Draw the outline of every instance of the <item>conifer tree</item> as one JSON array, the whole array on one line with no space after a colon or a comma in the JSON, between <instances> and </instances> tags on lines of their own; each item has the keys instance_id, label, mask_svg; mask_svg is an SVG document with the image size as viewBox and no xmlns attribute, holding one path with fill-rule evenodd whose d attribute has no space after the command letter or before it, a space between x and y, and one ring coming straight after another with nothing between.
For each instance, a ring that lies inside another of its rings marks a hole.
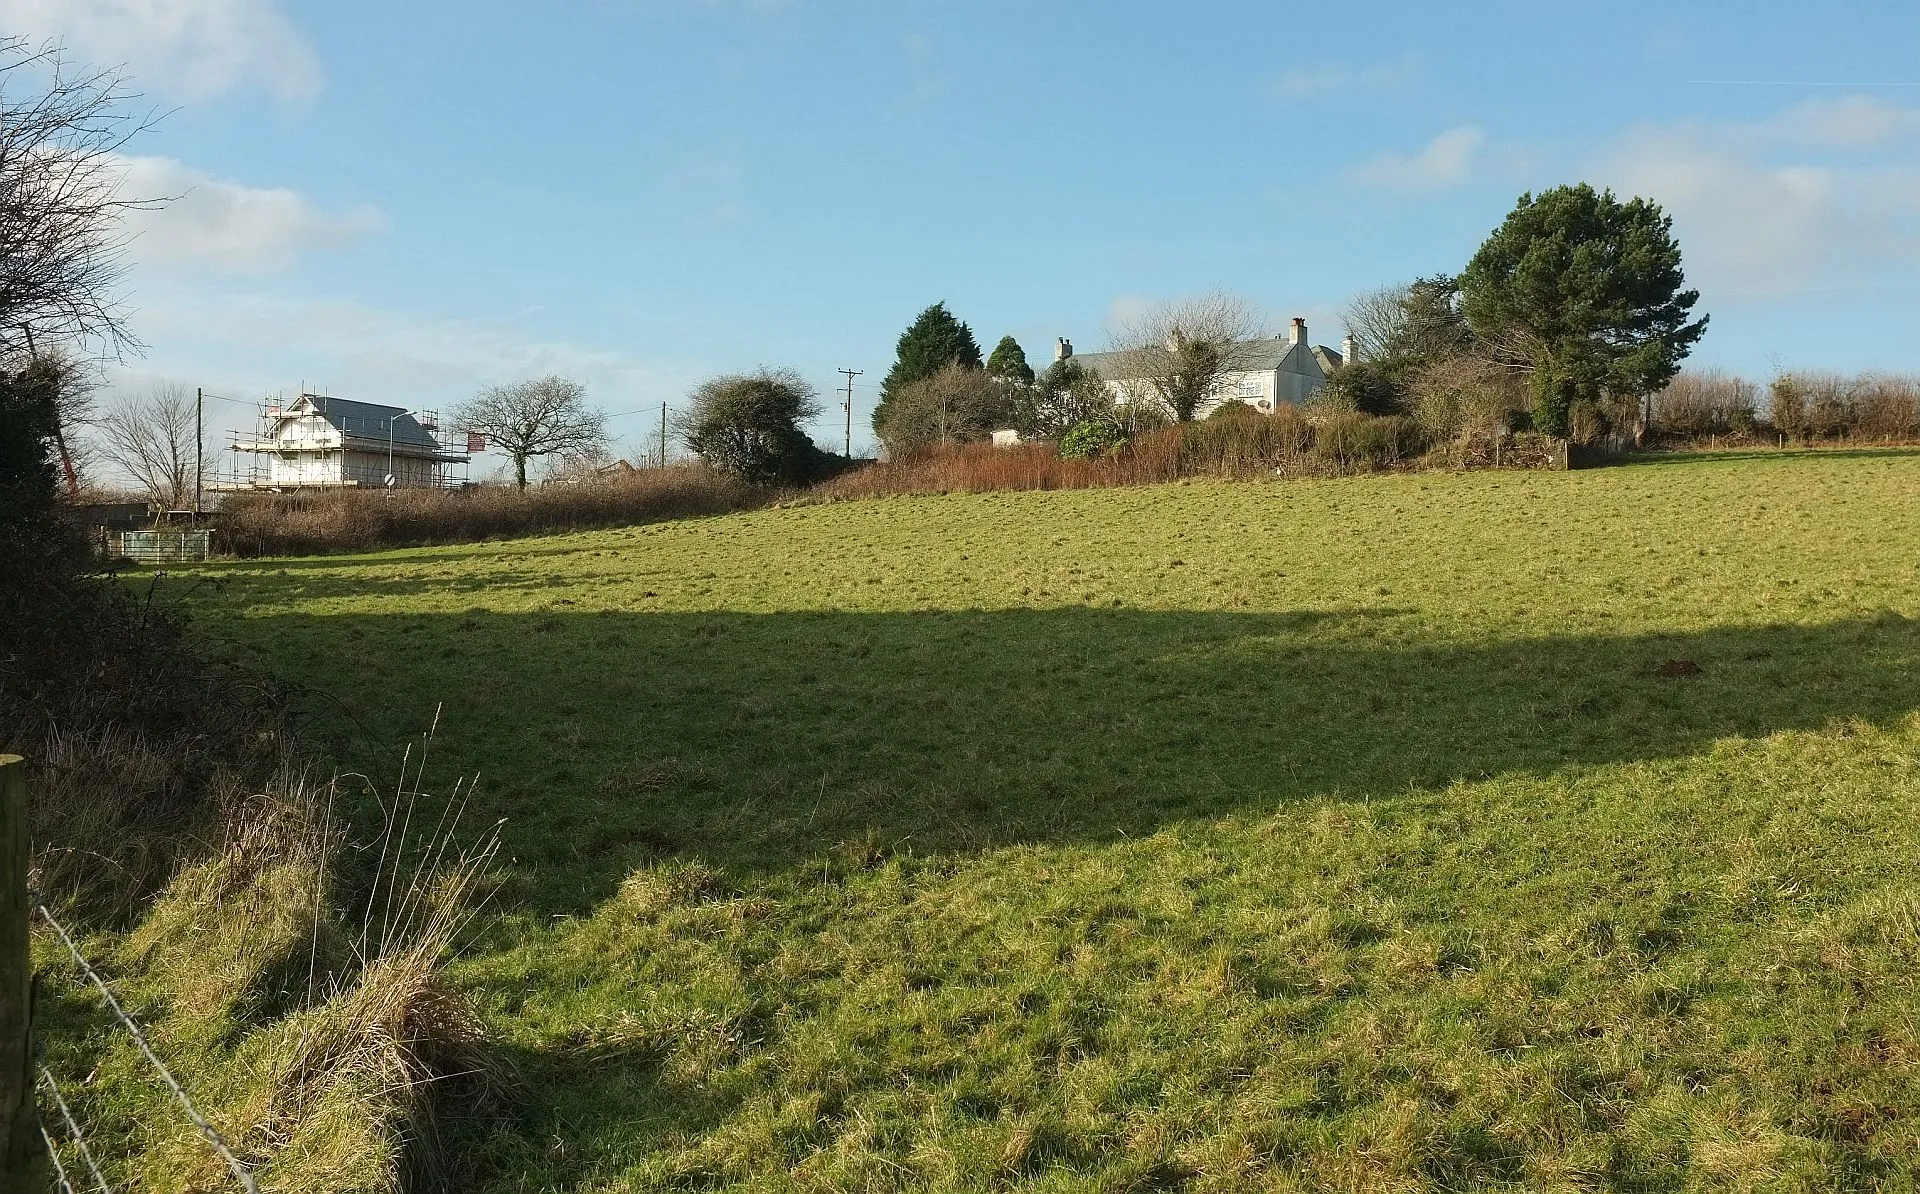
<instances>
[{"instance_id":1,"label":"conifer tree","mask_svg":"<svg viewBox=\"0 0 1920 1194\"><path fill-rule=\"evenodd\" d=\"M1667 384L1705 329L1707 318L1688 319L1700 294L1684 287L1680 249L1660 205L1638 197L1623 203L1611 193L1583 184L1522 196L1514 210L1478 251L1460 280L1461 309L1472 329L1497 360L1527 370L1533 392L1535 425L1550 434L1570 435L1582 407L1591 411L1646 395Z\"/></svg>"},{"instance_id":2,"label":"conifer tree","mask_svg":"<svg viewBox=\"0 0 1920 1194\"><path fill-rule=\"evenodd\" d=\"M978 369L982 364L982 354L969 326L955 318L940 301L923 311L898 339L895 363L882 383L880 400L871 423L878 433L888 422L890 400L905 387L936 374L949 365L958 364L965 368Z\"/></svg>"},{"instance_id":3,"label":"conifer tree","mask_svg":"<svg viewBox=\"0 0 1920 1194\"><path fill-rule=\"evenodd\" d=\"M985 363L988 375L1000 380L1031 384L1035 378L1035 373L1028 361L1022 347L1010 334L1002 338Z\"/></svg>"}]
</instances>

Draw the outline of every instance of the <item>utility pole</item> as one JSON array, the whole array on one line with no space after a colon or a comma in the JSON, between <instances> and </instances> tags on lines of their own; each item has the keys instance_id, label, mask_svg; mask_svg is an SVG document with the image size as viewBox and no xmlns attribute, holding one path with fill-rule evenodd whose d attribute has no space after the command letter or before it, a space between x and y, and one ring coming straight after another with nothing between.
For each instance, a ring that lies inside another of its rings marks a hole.
<instances>
[{"instance_id":1,"label":"utility pole","mask_svg":"<svg viewBox=\"0 0 1920 1194\"><path fill-rule=\"evenodd\" d=\"M845 396L843 402L843 409L846 420L844 453L847 459L851 461L851 409L852 391L855 377L862 375L864 371L845 369L840 369L839 372L846 376Z\"/></svg>"},{"instance_id":2,"label":"utility pole","mask_svg":"<svg viewBox=\"0 0 1920 1194\"><path fill-rule=\"evenodd\" d=\"M194 508L195 524L197 525L202 512L204 428L203 424L204 402L204 388L196 387L196 427Z\"/></svg>"},{"instance_id":3,"label":"utility pole","mask_svg":"<svg viewBox=\"0 0 1920 1194\"><path fill-rule=\"evenodd\" d=\"M663 400L661 404L660 439L660 466L663 470L667 466L668 448L667 430L668 414L668 403Z\"/></svg>"}]
</instances>

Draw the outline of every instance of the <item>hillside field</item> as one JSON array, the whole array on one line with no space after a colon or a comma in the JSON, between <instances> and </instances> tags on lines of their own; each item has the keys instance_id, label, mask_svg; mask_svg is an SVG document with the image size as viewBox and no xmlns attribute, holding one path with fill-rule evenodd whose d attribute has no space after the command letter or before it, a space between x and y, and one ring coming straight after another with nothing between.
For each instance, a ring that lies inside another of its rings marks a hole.
<instances>
[{"instance_id":1,"label":"hillside field","mask_svg":"<svg viewBox=\"0 0 1920 1194\"><path fill-rule=\"evenodd\" d=\"M524 1078L518 1112L462 1129L481 1190L1913 1190L1920 1140L1920 453L1861 451L1701 455L1577 473L1408 474L1337 480L944 496L814 505L537 540L209 566L206 583L160 582L208 634L309 690L310 738L342 768L387 778L436 716L428 781L477 777L471 823L507 817L498 917L453 967Z\"/></svg>"}]
</instances>

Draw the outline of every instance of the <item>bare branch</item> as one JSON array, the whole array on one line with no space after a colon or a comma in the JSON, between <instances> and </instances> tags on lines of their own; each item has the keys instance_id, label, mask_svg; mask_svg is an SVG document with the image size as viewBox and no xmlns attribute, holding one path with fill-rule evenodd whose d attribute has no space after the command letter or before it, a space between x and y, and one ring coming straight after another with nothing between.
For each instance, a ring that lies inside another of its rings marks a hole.
<instances>
[{"instance_id":1,"label":"bare branch","mask_svg":"<svg viewBox=\"0 0 1920 1194\"><path fill-rule=\"evenodd\" d=\"M93 421L98 457L133 480L152 502L166 509L184 509L192 502L194 491L196 416L194 391L182 382L162 381L139 395L122 395Z\"/></svg>"},{"instance_id":2,"label":"bare branch","mask_svg":"<svg viewBox=\"0 0 1920 1194\"><path fill-rule=\"evenodd\" d=\"M47 348L86 344L113 358L141 347L127 328L120 286L125 272L123 214L161 202L123 196L120 152L129 140L152 125L154 117L133 115L128 106L135 98L117 72L74 72L54 45L34 49L22 38L0 38L0 357Z\"/></svg>"},{"instance_id":3,"label":"bare branch","mask_svg":"<svg viewBox=\"0 0 1920 1194\"><path fill-rule=\"evenodd\" d=\"M1163 305L1117 328L1113 335L1114 351L1121 355L1118 383L1128 404L1159 407L1176 420L1191 420L1205 402L1217 396L1228 376L1249 369L1252 351L1266 335L1258 314L1249 303L1231 294L1215 293L1200 298Z\"/></svg>"},{"instance_id":4,"label":"bare branch","mask_svg":"<svg viewBox=\"0 0 1920 1194\"><path fill-rule=\"evenodd\" d=\"M1346 334L1354 341L1358 357L1369 362L1389 359L1395 347L1405 339L1408 320L1409 287L1403 285L1377 288L1357 295L1350 301L1343 313Z\"/></svg>"},{"instance_id":5,"label":"bare branch","mask_svg":"<svg viewBox=\"0 0 1920 1194\"><path fill-rule=\"evenodd\" d=\"M514 460L517 484L526 488L528 459L552 454L566 458L583 458L603 448L606 438L604 413L585 406L585 387L576 381L555 375L539 379L491 387L478 394L461 412L466 427L485 434Z\"/></svg>"}]
</instances>

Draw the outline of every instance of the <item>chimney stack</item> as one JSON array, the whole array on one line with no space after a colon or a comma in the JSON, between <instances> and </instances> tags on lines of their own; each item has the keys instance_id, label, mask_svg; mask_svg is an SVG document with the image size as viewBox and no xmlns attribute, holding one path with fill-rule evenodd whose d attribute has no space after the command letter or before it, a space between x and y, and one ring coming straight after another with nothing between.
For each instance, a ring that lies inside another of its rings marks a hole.
<instances>
[{"instance_id":1,"label":"chimney stack","mask_svg":"<svg viewBox=\"0 0 1920 1194\"><path fill-rule=\"evenodd\" d=\"M1358 363L1358 354L1356 342L1352 334L1347 334L1342 342L1342 357L1344 365L1352 365Z\"/></svg>"},{"instance_id":2,"label":"chimney stack","mask_svg":"<svg viewBox=\"0 0 1920 1194\"><path fill-rule=\"evenodd\" d=\"M1291 327L1290 344L1298 346L1307 342L1307 325L1303 317L1293 317Z\"/></svg>"},{"instance_id":3,"label":"chimney stack","mask_svg":"<svg viewBox=\"0 0 1920 1194\"><path fill-rule=\"evenodd\" d=\"M1073 356L1073 349L1070 341L1062 337L1057 339L1054 358L1056 362L1065 360Z\"/></svg>"}]
</instances>

